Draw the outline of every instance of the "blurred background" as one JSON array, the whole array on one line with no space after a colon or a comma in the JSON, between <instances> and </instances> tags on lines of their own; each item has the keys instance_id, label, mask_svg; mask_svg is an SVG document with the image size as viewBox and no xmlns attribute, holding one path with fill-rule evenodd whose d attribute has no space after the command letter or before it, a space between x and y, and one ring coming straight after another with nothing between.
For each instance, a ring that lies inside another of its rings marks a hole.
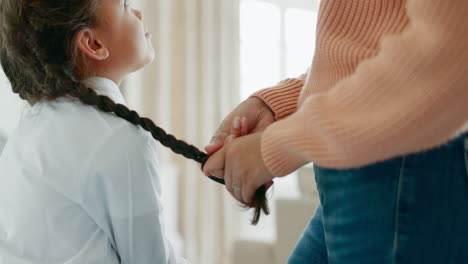
<instances>
[{"instance_id":1,"label":"blurred background","mask_svg":"<svg viewBox=\"0 0 468 264\"><path fill-rule=\"evenodd\" d=\"M143 115L151 118L168 132L201 148L208 143L217 126L234 107L257 90L271 86L286 78L296 77L305 72L312 60L315 42L315 33L319 0L133 0L131 4L144 12L144 20L152 33L157 55L155 62L143 70L128 77L122 86L122 91L129 105ZM316 207L317 201L312 166L308 165L287 177L277 179L273 189L269 191L271 215L262 217L258 226L250 226L251 211L242 210L223 187L206 179L197 164L174 155L167 149L159 144L160 175L163 186L163 203L165 207L166 227L171 241L179 253L195 264L225 264L252 263L261 264L284 263ZM12 93L6 78L0 70L0 153L8 137L15 131L25 103Z\"/></svg>"}]
</instances>

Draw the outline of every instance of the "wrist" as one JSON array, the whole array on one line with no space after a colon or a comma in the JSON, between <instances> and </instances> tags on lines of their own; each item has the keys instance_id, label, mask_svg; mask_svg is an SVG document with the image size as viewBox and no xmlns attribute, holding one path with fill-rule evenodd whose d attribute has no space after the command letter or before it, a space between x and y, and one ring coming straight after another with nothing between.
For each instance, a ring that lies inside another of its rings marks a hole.
<instances>
[{"instance_id":1,"label":"wrist","mask_svg":"<svg viewBox=\"0 0 468 264\"><path fill-rule=\"evenodd\" d=\"M261 113L265 114L265 112L272 115L273 116L275 116L275 114L273 110L265 101L258 97L254 96L253 96L248 99L249 100L251 100L257 105L257 109L259 109L259 113Z\"/></svg>"}]
</instances>

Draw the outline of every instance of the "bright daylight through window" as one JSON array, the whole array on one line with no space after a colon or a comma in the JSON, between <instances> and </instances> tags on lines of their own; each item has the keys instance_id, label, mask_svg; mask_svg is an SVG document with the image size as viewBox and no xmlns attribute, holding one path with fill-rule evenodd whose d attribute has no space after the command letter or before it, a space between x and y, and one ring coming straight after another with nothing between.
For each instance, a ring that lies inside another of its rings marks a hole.
<instances>
[{"instance_id":1,"label":"bright daylight through window","mask_svg":"<svg viewBox=\"0 0 468 264\"><path fill-rule=\"evenodd\" d=\"M286 78L296 77L304 73L311 63L315 45L315 33L319 0L240 0L240 93L243 100L256 91L273 85ZM249 214L243 214L245 218L242 222L241 237L269 241L275 239L275 221L274 216L263 218L255 228L249 225ZM296 176L290 176L275 180L274 195L269 201L274 215L274 199L281 198L294 198L298 195L297 180Z\"/></svg>"}]
</instances>

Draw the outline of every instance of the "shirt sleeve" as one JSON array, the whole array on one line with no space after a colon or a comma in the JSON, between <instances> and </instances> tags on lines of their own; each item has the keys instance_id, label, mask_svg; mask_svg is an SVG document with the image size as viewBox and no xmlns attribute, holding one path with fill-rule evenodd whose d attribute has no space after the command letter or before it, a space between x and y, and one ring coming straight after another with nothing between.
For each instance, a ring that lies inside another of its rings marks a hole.
<instances>
[{"instance_id":1,"label":"shirt sleeve","mask_svg":"<svg viewBox=\"0 0 468 264\"><path fill-rule=\"evenodd\" d=\"M158 168L155 143L152 138L139 128L126 126L115 133L90 157L89 169L82 176L81 189L84 207L90 215L106 234L113 248L120 257L121 263L126 264L144 263L185 264L189 262L176 256L172 247L165 234L163 219L163 210L160 199L161 189L157 169Z\"/></svg>"},{"instance_id":2,"label":"shirt sleeve","mask_svg":"<svg viewBox=\"0 0 468 264\"><path fill-rule=\"evenodd\" d=\"M262 137L262 153L265 164L274 176L284 176L309 162L332 168L345 168L358 167L399 156L426 150L437 146L454 137L468 119L468 50L466 46L468 42L468 1L462 0L408 0L407 11L411 23L406 30L399 35L386 37L377 56L361 63L354 74L341 81L327 92L309 96L295 113L283 120L276 122L267 128Z\"/></svg>"},{"instance_id":3,"label":"shirt sleeve","mask_svg":"<svg viewBox=\"0 0 468 264\"><path fill-rule=\"evenodd\" d=\"M282 81L278 84L274 86L269 88L263 89L253 94L251 97L255 97L258 98L268 105L275 115L275 119L278 120L282 119L294 113L297 109L297 105L300 94L305 82L306 74L302 74L302 75L296 78L290 78Z\"/></svg>"}]
</instances>

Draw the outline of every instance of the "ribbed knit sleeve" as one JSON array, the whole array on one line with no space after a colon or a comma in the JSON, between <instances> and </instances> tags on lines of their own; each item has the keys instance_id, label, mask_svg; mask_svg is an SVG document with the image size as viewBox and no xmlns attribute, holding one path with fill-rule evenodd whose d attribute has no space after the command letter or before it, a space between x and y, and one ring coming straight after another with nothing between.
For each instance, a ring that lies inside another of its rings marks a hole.
<instances>
[{"instance_id":1,"label":"ribbed knit sleeve","mask_svg":"<svg viewBox=\"0 0 468 264\"><path fill-rule=\"evenodd\" d=\"M266 129L262 137L262 153L265 164L274 176L284 176L310 161L326 167L337 168L359 167L398 156L422 151L439 145L454 137L468 119L468 0L412 0L407 2L406 10L410 23L400 34L384 37L377 55L360 63L354 72L326 91L308 95L296 112L288 117L275 123ZM330 8L342 8L346 4L331 6L332 1L324 1L330 3ZM363 29L355 28L347 28L346 32ZM306 83L304 89L311 90L310 84ZM346 31L335 27L328 30ZM321 19L328 19L324 13ZM346 54L351 54L351 48Z\"/></svg>"},{"instance_id":2,"label":"ribbed knit sleeve","mask_svg":"<svg viewBox=\"0 0 468 264\"><path fill-rule=\"evenodd\" d=\"M295 112L297 108L298 99L305 81L306 75L305 73L297 78L292 78L281 81L278 85L265 89L259 91L253 94L251 97L256 97L260 99L268 105L275 115L276 120L279 120Z\"/></svg>"}]
</instances>

